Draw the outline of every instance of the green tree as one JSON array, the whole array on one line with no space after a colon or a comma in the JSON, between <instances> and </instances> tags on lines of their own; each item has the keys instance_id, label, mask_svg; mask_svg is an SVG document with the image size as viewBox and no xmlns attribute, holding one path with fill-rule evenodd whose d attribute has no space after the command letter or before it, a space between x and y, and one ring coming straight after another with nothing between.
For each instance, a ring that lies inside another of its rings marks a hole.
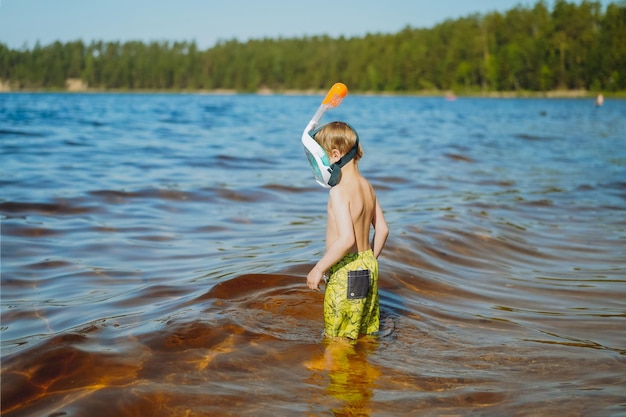
<instances>
[{"instance_id":1,"label":"green tree","mask_svg":"<svg viewBox=\"0 0 626 417\"><path fill-rule=\"evenodd\" d=\"M518 6L504 13L475 14L456 19L449 19L431 28L415 29L407 26L395 34L368 34L362 37L334 38L324 35L308 37L251 40L244 43L234 40L219 41L214 47L200 51L194 42L92 42L87 46L81 41L59 42L14 50L0 44L0 77L21 88L64 88L66 79L80 77L92 88L133 90L148 89L192 90L201 88L252 91L267 87L274 89L325 89L332 80L340 80L349 85L352 91L413 91L423 89L500 90L520 90L543 91L558 88L606 89L611 91L626 90L626 4L610 4L604 13L599 2L584 0L579 4L556 0L552 10L541 0L533 6Z\"/></svg>"}]
</instances>

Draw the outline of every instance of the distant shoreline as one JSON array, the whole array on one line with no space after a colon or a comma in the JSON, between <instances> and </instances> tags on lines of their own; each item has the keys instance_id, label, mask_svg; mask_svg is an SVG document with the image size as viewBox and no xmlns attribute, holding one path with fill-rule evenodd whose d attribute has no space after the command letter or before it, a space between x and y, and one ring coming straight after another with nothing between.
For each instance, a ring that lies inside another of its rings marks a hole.
<instances>
[{"instance_id":1,"label":"distant shoreline","mask_svg":"<svg viewBox=\"0 0 626 417\"><path fill-rule=\"evenodd\" d=\"M167 89L163 90L145 89L128 90L124 89L102 89L90 88L81 82L73 80L68 80L66 89L12 89L8 83L0 81L0 93L57 93L80 94L185 94L208 95L261 95L292 96L323 95L327 91L313 89L297 90L289 89L274 90L266 88L248 92L229 89L218 89L208 90L204 89L192 90L185 90ZM600 92L578 89L576 90L524 91L458 91L428 90L399 92L377 91L355 91L350 94L364 96L396 96L419 97L441 97L453 101L459 98L467 97L484 98L551 98L594 99ZM601 93L607 98L626 98L626 91Z\"/></svg>"}]
</instances>

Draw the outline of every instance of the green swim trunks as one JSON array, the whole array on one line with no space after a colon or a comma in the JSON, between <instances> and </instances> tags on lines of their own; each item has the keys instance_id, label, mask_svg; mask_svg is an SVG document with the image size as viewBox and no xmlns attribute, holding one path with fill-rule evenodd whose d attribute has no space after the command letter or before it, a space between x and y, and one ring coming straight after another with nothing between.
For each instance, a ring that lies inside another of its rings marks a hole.
<instances>
[{"instance_id":1,"label":"green swim trunks","mask_svg":"<svg viewBox=\"0 0 626 417\"><path fill-rule=\"evenodd\" d=\"M379 325L378 270L378 263L372 251L368 250L360 253L350 253L346 255L329 270L329 278L326 285L324 301L324 323L326 335L334 337L345 337L356 340L360 334L369 334L379 331Z\"/></svg>"}]
</instances>

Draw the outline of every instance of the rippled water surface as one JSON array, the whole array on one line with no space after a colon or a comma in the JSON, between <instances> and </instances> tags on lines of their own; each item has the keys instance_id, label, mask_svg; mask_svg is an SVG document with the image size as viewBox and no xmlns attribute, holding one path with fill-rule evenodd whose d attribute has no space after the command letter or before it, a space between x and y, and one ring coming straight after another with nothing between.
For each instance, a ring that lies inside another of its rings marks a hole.
<instances>
[{"instance_id":1,"label":"rippled water surface","mask_svg":"<svg viewBox=\"0 0 626 417\"><path fill-rule=\"evenodd\" d=\"M275 416L279 415L344 416L625 416L626 410L626 101L609 100L599 109L590 100L504 99L461 99L451 102L438 98L349 96L323 120L345 119L359 130L365 153L359 168L374 184L392 232L381 258L381 301L387 336L362 340L352 347L322 343L322 294L306 290L305 275L323 252L327 192L315 184L299 141L300 132L321 101L318 96L6 94L0 96L0 165L2 414L8 416Z\"/></svg>"}]
</instances>

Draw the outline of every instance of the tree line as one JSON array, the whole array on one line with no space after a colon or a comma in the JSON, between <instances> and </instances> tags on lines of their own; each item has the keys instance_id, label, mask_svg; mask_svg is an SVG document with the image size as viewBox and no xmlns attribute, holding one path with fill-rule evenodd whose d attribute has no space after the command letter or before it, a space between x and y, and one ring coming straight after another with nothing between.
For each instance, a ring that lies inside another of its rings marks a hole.
<instances>
[{"instance_id":1,"label":"tree line","mask_svg":"<svg viewBox=\"0 0 626 417\"><path fill-rule=\"evenodd\" d=\"M558 89L583 89L597 91L626 91L626 2L612 3L604 10L599 2L583 1L579 4L556 0L551 10L543 0L532 6L518 6L504 13L475 14L445 21L430 28L406 28L395 34L370 34L353 38L318 36L285 39L227 40L205 50L199 49L195 42L114 42L94 41L88 44L80 40L66 43L56 42L43 46L38 43L33 48L11 49L0 42L0 79L14 89L65 89L67 79L80 79L91 88L102 90L199 90L225 89L250 92L261 89L284 90L326 89L330 82L341 80L354 91L393 92L414 92L427 90L484 91L546 91Z\"/></svg>"}]
</instances>

